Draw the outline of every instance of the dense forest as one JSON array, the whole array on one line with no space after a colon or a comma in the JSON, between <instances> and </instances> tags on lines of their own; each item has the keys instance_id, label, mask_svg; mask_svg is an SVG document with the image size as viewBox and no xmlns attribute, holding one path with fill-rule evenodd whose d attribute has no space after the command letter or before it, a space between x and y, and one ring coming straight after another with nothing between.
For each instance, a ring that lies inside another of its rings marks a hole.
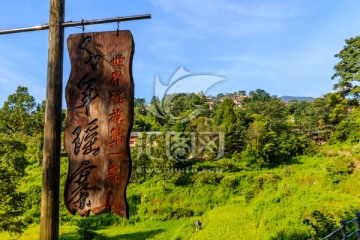
<instances>
[{"instance_id":1,"label":"dense forest","mask_svg":"<svg viewBox=\"0 0 360 240\"><path fill-rule=\"evenodd\" d=\"M212 239L229 234L228 239L239 239L251 236L255 239L302 239L322 237L337 227L339 219L353 216L353 212L360 209L359 194L355 191L359 177L360 149L360 114L359 99L360 87L356 85L360 78L360 36L346 40L346 45L336 56L340 61L334 68L334 91L310 101L293 100L285 101L261 89L207 96L202 93L181 93L168 95L163 99L153 98L149 104L142 98L135 99L135 115L133 132L141 132L132 151L133 168L127 195L130 207L130 221L111 214L100 215L87 218L74 217L68 213L61 200L61 239L144 239L148 237L158 239ZM14 234L23 234L28 231L37 231L40 217L42 147L45 107L45 102L36 103L26 87L19 86L15 93L11 94L0 110L0 230ZM67 169L67 157L63 150L61 161L61 187L62 195ZM124 228L123 233L130 238L112 238L106 228ZM198 218L204 223L201 230L196 232L192 224ZM149 230L136 233L132 227ZM218 228L213 225L225 226L218 222L227 223L226 228ZM65 123L66 111L62 112Z\"/></svg>"}]
</instances>

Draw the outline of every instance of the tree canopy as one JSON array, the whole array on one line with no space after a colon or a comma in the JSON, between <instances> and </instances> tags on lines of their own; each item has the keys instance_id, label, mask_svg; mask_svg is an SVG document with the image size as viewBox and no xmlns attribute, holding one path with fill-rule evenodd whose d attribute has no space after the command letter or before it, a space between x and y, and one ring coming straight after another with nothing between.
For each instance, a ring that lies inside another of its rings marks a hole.
<instances>
[{"instance_id":1,"label":"tree canopy","mask_svg":"<svg viewBox=\"0 0 360 240\"><path fill-rule=\"evenodd\" d=\"M334 66L335 73L331 78L339 81L334 85L334 89L342 92L346 95L350 95L358 98L360 93L360 87L358 86L360 79L360 36L359 36L345 40L346 44L340 52L334 56L341 60Z\"/></svg>"},{"instance_id":2,"label":"tree canopy","mask_svg":"<svg viewBox=\"0 0 360 240\"><path fill-rule=\"evenodd\" d=\"M34 114L35 106L36 108L35 98L29 94L27 87L19 86L14 94L9 95L3 106L0 110L0 130L12 134L16 132L22 132L30 134L32 122L31 116Z\"/></svg>"}]
</instances>

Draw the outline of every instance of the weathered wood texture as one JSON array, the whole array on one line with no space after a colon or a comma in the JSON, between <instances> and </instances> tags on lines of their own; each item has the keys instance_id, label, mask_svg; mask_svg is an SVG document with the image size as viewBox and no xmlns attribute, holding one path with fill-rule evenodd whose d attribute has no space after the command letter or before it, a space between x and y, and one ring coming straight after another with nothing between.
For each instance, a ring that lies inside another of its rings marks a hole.
<instances>
[{"instance_id":1,"label":"weathered wood texture","mask_svg":"<svg viewBox=\"0 0 360 240\"><path fill-rule=\"evenodd\" d=\"M83 216L88 216L91 210L95 215L111 211L128 218L128 205L126 199L126 188L130 175L131 163L129 143L133 117L134 85L132 75L132 60L134 49L134 44L130 31L113 32L90 33L70 35L67 41L71 64L71 73L66 88L66 99L68 111L67 122L65 133L65 146L69 159L68 175L65 190L65 203L69 211L73 214L77 212Z\"/></svg>"},{"instance_id":2,"label":"weathered wood texture","mask_svg":"<svg viewBox=\"0 0 360 240\"><path fill-rule=\"evenodd\" d=\"M41 214L40 235L40 239L45 240L54 239L58 239L59 231L59 195L60 173L61 120L62 100L62 76L64 35L64 31L61 25L64 20L64 14L65 0L50 0L50 18L49 41L48 57L47 80L46 103L45 125L44 132L43 164L42 187Z\"/></svg>"}]
</instances>

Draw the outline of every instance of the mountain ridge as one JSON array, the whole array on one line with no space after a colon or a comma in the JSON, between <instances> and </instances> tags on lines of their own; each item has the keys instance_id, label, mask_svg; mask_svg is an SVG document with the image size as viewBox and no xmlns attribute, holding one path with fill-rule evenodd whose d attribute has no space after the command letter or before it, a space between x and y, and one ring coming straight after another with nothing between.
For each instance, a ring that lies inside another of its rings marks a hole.
<instances>
[{"instance_id":1,"label":"mountain ridge","mask_svg":"<svg viewBox=\"0 0 360 240\"><path fill-rule=\"evenodd\" d=\"M286 102L289 102L293 100L300 101L304 101L308 102L313 101L317 98L302 96L289 96L285 95L285 96L280 97L280 99Z\"/></svg>"}]
</instances>

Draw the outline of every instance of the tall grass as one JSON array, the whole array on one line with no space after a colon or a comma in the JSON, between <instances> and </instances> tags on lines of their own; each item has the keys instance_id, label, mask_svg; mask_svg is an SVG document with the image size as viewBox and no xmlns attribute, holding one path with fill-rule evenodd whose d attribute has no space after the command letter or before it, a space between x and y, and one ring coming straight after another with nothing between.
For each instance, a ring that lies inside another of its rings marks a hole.
<instances>
[{"instance_id":1,"label":"tall grass","mask_svg":"<svg viewBox=\"0 0 360 240\"><path fill-rule=\"evenodd\" d=\"M315 156L300 156L284 165L260 171L241 170L241 159L223 159L216 162L201 162L192 166L198 171L183 174L175 173L169 178L155 176L142 183L131 183L128 188L128 197L130 208L130 220L125 220L112 214L93 216L86 218L74 217L67 213L63 203L61 207L61 239L96 239L262 239L298 239L317 238L339 225L339 221L344 218L354 218L354 212L360 210L360 170L360 144L340 143L339 144L324 146ZM29 174L23 181L22 190L26 191L41 186L41 168L28 167ZM39 221L33 221L31 226L17 239L38 239ZM63 187L67 169L66 158L62 158L62 185ZM36 208L28 212L29 219L35 219L40 212ZM197 219L202 223L200 231L196 231L194 223ZM0 239L10 239L10 235L0 234ZM212 168L221 169L221 172L203 170Z\"/></svg>"}]
</instances>

